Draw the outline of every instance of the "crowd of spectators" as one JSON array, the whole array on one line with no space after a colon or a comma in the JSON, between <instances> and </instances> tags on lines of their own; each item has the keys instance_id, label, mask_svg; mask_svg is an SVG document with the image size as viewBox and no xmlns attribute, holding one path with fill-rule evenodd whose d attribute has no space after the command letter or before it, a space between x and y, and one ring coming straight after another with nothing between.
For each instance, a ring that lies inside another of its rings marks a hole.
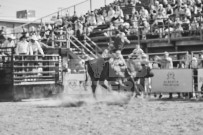
<instances>
[{"instance_id":1,"label":"crowd of spectators","mask_svg":"<svg viewBox=\"0 0 203 135\"><path fill-rule=\"evenodd\" d=\"M23 34L29 32L30 36L34 35L40 36L44 39L48 40L53 38L53 34L57 38L64 38L66 32L69 34L74 35L80 39L82 38L84 34L91 37L99 35L106 35L111 36L114 34L113 30L119 30L127 35L136 35L138 38L138 34L142 39L159 38L168 38L170 33L171 38L175 37L178 38L184 36L201 34L199 30L203 28L201 15L203 11L202 0L155 0L153 5L148 6L144 6L139 0L116 0L116 1L99 9L95 9L94 11L88 11L85 15L77 16L76 10L72 16L68 11L63 17L58 15L56 20L54 24L47 24L43 23L37 27L32 26L28 29L22 27ZM128 6L131 13L126 13L122 10ZM141 7L136 6L137 2ZM4 35L1 31L0 36Z\"/></svg>"}]
</instances>

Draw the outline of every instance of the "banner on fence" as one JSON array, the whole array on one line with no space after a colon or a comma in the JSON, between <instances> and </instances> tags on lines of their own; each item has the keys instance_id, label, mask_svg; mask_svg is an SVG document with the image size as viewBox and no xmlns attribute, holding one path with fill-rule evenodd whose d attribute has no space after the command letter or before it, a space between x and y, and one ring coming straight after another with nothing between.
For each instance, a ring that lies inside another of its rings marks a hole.
<instances>
[{"instance_id":1,"label":"banner on fence","mask_svg":"<svg viewBox=\"0 0 203 135\"><path fill-rule=\"evenodd\" d=\"M153 70L154 76L152 79L152 92L155 93L169 93L186 92L192 92L193 88L193 71L190 69L166 69L160 70L156 69L158 70Z\"/></svg>"},{"instance_id":2,"label":"banner on fence","mask_svg":"<svg viewBox=\"0 0 203 135\"><path fill-rule=\"evenodd\" d=\"M63 77L64 79L63 84L64 82L64 86L65 92L70 91L68 92L76 91L74 92L80 91L84 91L84 87L85 83L84 85L85 79L86 79L85 74L73 74L65 73Z\"/></svg>"},{"instance_id":3,"label":"banner on fence","mask_svg":"<svg viewBox=\"0 0 203 135\"><path fill-rule=\"evenodd\" d=\"M198 69L198 91L203 91L203 69Z\"/></svg>"}]
</instances>

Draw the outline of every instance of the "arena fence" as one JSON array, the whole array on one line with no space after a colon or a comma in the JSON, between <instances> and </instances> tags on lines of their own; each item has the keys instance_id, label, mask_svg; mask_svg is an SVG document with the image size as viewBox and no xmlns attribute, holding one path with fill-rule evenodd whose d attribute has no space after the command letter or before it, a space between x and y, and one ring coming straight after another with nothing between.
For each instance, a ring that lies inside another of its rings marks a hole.
<instances>
[{"instance_id":1,"label":"arena fence","mask_svg":"<svg viewBox=\"0 0 203 135\"><path fill-rule=\"evenodd\" d=\"M61 65L62 65L62 61L59 55L46 55L43 57L39 55L16 55L5 53L2 57L1 55L0 64L0 100L3 99L10 99L14 100L30 98L37 98L47 96L51 94L57 94L63 91L63 77ZM8 49L7 47L8 52L11 52L15 49L13 48Z\"/></svg>"}]
</instances>

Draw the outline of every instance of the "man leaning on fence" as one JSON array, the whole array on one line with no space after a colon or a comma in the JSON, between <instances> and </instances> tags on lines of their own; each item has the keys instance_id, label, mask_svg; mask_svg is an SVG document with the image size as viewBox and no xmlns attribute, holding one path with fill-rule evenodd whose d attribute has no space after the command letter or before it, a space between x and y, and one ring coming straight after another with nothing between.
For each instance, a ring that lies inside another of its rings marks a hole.
<instances>
[{"instance_id":1,"label":"man leaning on fence","mask_svg":"<svg viewBox=\"0 0 203 135\"><path fill-rule=\"evenodd\" d=\"M27 41L27 39L26 35L24 35L20 37L20 41L17 43L16 52L17 55L27 55L31 54L32 56L33 52L32 47L30 45Z\"/></svg>"}]
</instances>

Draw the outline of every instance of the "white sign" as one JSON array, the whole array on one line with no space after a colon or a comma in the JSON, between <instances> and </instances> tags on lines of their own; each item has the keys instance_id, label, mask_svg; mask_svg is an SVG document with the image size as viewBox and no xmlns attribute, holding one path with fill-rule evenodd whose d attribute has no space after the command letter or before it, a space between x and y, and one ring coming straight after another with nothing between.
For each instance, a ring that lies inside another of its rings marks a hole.
<instances>
[{"instance_id":1,"label":"white sign","mask_svg":"<svg viewBox=\"0 0 203 135\"><path fill-rule=\"evenodd\" d=\"M73 96L75 96L83 94L92 94L90 90L91 89L86 88L85 90L85 87L86 83L85 85L86 74L74 74L64 73L63 79L64 89L64 93L69 94Z\"/></svg>"},{"instance_id":2,"label":"white sign","mask_svg":"<svg viewBox=\"0 0 203 135\"><path fill-rule=\"evenodd\" d=\"M198 69L198 91L203 91L203 69Z\"/></svg>"},{"instance_id":3,"label":"white sign","mask_svg":"<svg viewBox=\"0 0 203 135\"><path fill-rule=\"evenodd\" d=\"M169 93L186 92L192 92L193 88L193 70L191 69L162 69L160 70L156 69L151 71L154 73L154 77L152 79L152 93Z\"/></svg>"}]
</instances>

